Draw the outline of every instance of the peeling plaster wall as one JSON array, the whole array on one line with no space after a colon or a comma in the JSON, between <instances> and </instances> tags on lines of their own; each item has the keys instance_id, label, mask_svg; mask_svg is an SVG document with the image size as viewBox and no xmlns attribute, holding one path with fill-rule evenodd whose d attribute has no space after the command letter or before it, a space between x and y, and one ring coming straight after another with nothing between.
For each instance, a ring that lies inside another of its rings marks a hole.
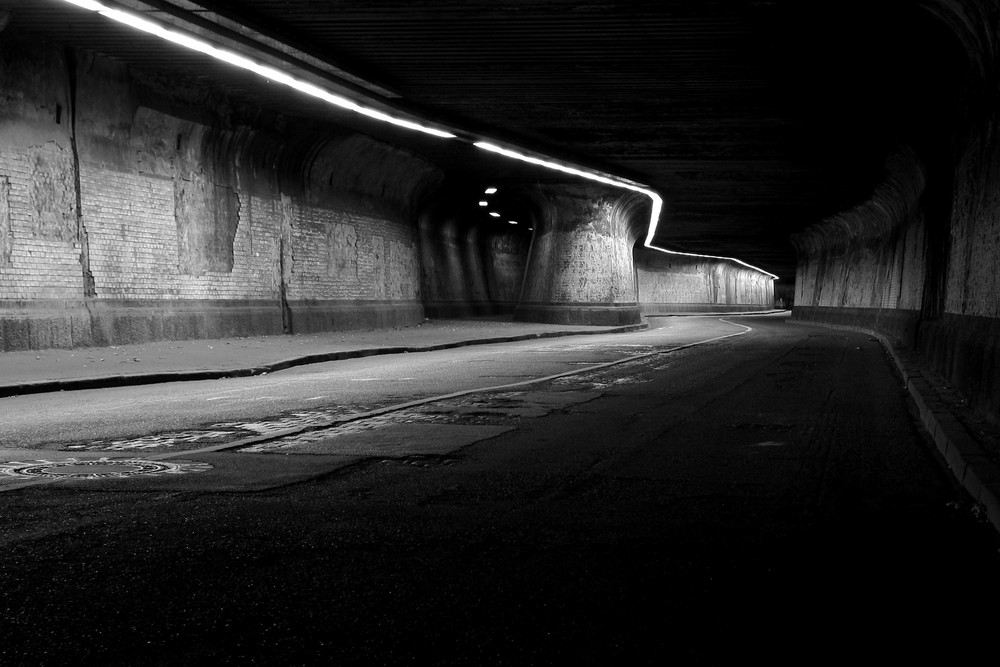
<instances>
[{"instance_id":1,"label":"peeling plaster wall","mask_svg":"<svg viewBox=\"0 0 1000 667\"><path fill-rule=\"evenodd\" d=\"M7 35L0 45L0 79L5 99L0 116L0 350L96 345L165 339L277 333L407 324L422 320L416 204L441 178L436 169L411 155L362 136L333 128L291 123L249 108L235 113L232 106L209 91L178 91L171 83L137 75L112 61L32 42L21 43Z\"/></svg>"},{"instance_id":2,"label":"peeling plaster wall","mask_svg":"<svg viewBox=\"0 0 1000 667\"><path fill-rule=\"evenodd\" d=\"M0 68L3 84L0 112L0 304L41 299L70 299L79 297L83 291L83 276L80 270L80 247L77 231L77 207L70 128L67 116L69 89L66 59L57 51L34 44L24 44L16 49L0 49Z\"/></svg>"},{"instance_id":3,"label":"peeling plaster wall","mask_svg":"<svg viewBox=\"0 0 1000 667\"><path fill-rule=\"evenodd\" d=\"M634 251L639 301L643 314L659 314L677 312L741 312L772 309L774 305L773 280L769 277L731 262L672 255L637 247Z\"/></svg>"}]
</instances>

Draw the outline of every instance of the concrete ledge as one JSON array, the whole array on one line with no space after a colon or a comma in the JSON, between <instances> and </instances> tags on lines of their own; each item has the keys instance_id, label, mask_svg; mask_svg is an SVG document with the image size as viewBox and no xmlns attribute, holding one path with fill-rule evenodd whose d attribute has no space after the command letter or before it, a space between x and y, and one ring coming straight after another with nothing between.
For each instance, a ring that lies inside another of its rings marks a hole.
<instances>
[{"instance_id":1,"label":"concrete ledge","mask_svg":"<svg viewBox=\"0 0 1000 667\"><path fill-rule=\"evenodd\" d=\"M316 301L293 301L288 304L290 315L290 332L295 334L360 329L389 328L416 324L424 320L424 305L417 301Z\"/></svg>"},{"instance_id":2,"label":"concrete ledge","mask_svg":"<svg viewBox=\"0 0 1000 667\"><path fill-rule=\"evenodd\" d=\"M77 301L0 302L0 351L101 346L131 344L163 340L180 340L202 338L218 338L237 335L273 335L282 333L280 304L276 301L219 301L183 300L128 301L89 299Z\"/></svg>"},{"instance_id":3,"label":"concrete ledge","mask_svg":"<svg viewBox=\"0 0 1000 667\"><path fill-rule=\"evenodd\" d=\"M772 304L765 305L755 304L727 304L705 303L640 303L640 309L643 315L654 315L680 313L739 313L765 311L772 312L776 310Z\"/></svg>"},{"instance_id":4,"label":"concrete ledge","mask_svg":"<svg viewBox=\"0 0 1000 667\"><path fill-rule=\"evenodd\" d=\"M989 457L956 417L937 399L932 385L910 351L902 347L899 342L878 331L864 327L842 325L820 324L826 328L847 330L868 334L879 340L887 350L904 381L906 389L917 406L921 421L957 480L976 502L984 508L987 518L996 530L1000 531L1000 466ZM799 320L803 324L814 324L818 323Z\"/></svg>"},{"instance_id":5,"label":"concrete ledge","mask_svg":"<svg viewBox=\"0 0 1000 667\"><path fill-rule=\"evenodd\" d=\"M638 303L622 304L556 303L524 303L517 306L514 312L514 321L561 324L601 326L627 326L641 323L641 315Z\"/></svg>"}]
</instances>

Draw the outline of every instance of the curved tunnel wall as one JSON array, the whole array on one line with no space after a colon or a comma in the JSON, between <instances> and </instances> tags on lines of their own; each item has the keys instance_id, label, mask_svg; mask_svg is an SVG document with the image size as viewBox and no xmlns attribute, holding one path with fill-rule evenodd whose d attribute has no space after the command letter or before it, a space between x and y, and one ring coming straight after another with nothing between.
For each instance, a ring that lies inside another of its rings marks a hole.
<instances>
[{"instance_id":1,"label":"curved tunnel wall","mask_svg":"<svg viewBox=\"0 0 1000 667\"><path fill-rule=\"evenodd\" d=\"M641 318L637 298L631 250L639 235L634 214L639 195L588 185L539 185L535 192L539 215L525 273L524 286L514 316L518 320L574 324L625 325L638 323Z\"/></svg>"},{"instance_id":2,"label":"curved tunnel wall","mask_svg":"<svg viewBox=\"0 0 1000 667\"><path fill-rule=\"evenodd\" d=\"M521 214L518 228L513 228L506 222L483 217L482 209L462 205L474 188L470 186L463 189L441 188L424 208L419 221L421 263L420 270L425 312L429 318L445 318L510 314L514 311L520 296L531 238L527 228L532 226L534 220Z\"/></svg>"},{"instance_id":3,"label":"curved tunnel wall","mask_svg":"<svg viewBox=\"0 0 1000 667\"><path fill-rule=\"evenodd\" d=\"M890 163L890 176L871 201L819 225L794 239L799 252L795 317L886 332L915 349L954 386L962 390L981 414L1000 422L1000 181L1000 107L995 103L1000 91L1000 45L995 18L1000 12L997 0L927 0L921 3L951 35L963 58L951 77L957 85L958 93L933 92L954 102L948 122L925 130L925 136L935 136L945 149L923 148L931 166L926 167L911 153Z\"/></svg>"},{"instance_id":4,"label":"curved tunnel wall","mask_svg":"<svg viewBox=\"0 0 1000 667\"><path fill-rule=\"evenodd\" d=\"M732 262L667 254L636 246L635 261L639 302L643 314L650 315L690 312L748 312L774 309L774 284L770 277Z\"/></svg>"},{"instance_id":5,"label":"curved tunnel wall","mask_svg":"<svg viewBox=\"0 0 1000 667\"><path fill-rule=\"evenodd\" d=\"M913 342L922 302L926 268L925 213L922 201L926 183L925 169L914 151L907 149L894 154L887 162L887 177L870 199L855 207L823 221L792 237L799 257L797 270L794 314L795 318L883 330L902 340Z\"/></svg>"},{"instance_id":6,"label":"curved tunnel wall","mask_svg":"<svg viewBox=\"0 0 1000 667\"><path fill-rule=\"evenodd\" d=\"M108 59L70 53L44 44L17 42L6 37L0 50L5 89L14 101L0 114L0 321L3 350L115 344L152 340L295 332L414 323L422 319L416 205L442 178L429 163L367 137L326 127L288 123L255 110L236 110L223 98L208 91L178 91L172 84L143 79Z\"/></svg>"}]
</instances>

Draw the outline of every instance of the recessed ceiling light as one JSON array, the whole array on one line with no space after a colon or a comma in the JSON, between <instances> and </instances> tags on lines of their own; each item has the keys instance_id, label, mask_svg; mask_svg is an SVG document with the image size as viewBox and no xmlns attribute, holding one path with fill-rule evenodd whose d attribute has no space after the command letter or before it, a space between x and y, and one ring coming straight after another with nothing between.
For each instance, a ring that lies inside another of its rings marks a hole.
<instances>
[{"instance_id":1,"label":"recessed ceiling light","mask_svg":"<svg viewBox=\"0 0 1000 667\"><path fill-rule=\"evenodd\" d=\"M508 220L509 224L513 225L517 225L518 224L517 221L512 220Z\"/></svg>"},{"instance_id":2,"label":"recessed ceiling light","mask_svg":"<svg viewBox=\"0 0 1000 667\"><path fill-rule=\"evenodd\" d=\"M489 195L494 194L498 191L496 187L490 187L485 190L485 194Z\"/></svg>"},{"instance_id":3,"label":"recessed ceiling light","mask_svg":"<svg viewBox=\"0 0 1000 667\"><path fill-rule=\"evenodd\" d=\"M498 212L492 211L488 213L490 216L499 218L500 216L500 214Z\"/></svg>"},{"instance_id":4,"label":"recessed ceiling light","mask_svg":"<svg viewBox=\"0 0 1000 667\"><path fill-rule=\"evenodd\" d=\"M478 204L480 207L484 207L488 206L488 202L484 200L482 200L478 202Z\"/></svg>"}]
</instances>

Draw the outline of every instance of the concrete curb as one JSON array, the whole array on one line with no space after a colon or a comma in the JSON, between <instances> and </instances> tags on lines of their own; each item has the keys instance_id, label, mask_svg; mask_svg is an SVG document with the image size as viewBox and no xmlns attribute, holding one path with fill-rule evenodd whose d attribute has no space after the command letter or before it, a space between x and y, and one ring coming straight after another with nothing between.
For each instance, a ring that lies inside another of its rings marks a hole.
<instances>
[{"instance_id":1,"label":"concrete curb","mask_svg":"<svg viewBox=\"0 0 1000 667\"><path fill-rule=\"evenodd\" d=\"M892 339L879 332L864 328L788 319L790 323L863 333L877 339L889 353L903 380L906 389L917 406L921 421L957 480L985 510L988 519L995 529L1000 533L1000 466L994 463L982 447L968 432L952 412L934 398L935 393L923 370L911 356L897 346Z\"/></svg>"},{"instance_id":2,"label":"concrete curb","mask_svg":"<svg viewBox=\"0 0 1000 667\"><path fill-rule=\"evenodd\" d=\"M582 335L591 335L625 333L649 328L647 323L595 331L555 331L469 339L429 345L374 347L298 356L275 362L248 367L190 371L169 371L124 375L118 374L87 378L51 380L0 385L0 398L32 394L90 389L121 387L172 382L210 380L261 375L298 366L371 356L425 352L469 346L537 339Z\"/></svg>"},{"instance_id":3,"label":"concrete curb","mask_svg":"<svg viewBox=\"0 0 1000 667\"><path fill-rule=\"evenodd\" d=\"M643 313L642 317L646 318L677 317L722 317L726 316L733 317L748 317L766 315L771 315L789 312L787 309L774 309L776 310L756 311L731 311L709 312L681 311L670 313Z\"/></svg>"}]
</instances>

